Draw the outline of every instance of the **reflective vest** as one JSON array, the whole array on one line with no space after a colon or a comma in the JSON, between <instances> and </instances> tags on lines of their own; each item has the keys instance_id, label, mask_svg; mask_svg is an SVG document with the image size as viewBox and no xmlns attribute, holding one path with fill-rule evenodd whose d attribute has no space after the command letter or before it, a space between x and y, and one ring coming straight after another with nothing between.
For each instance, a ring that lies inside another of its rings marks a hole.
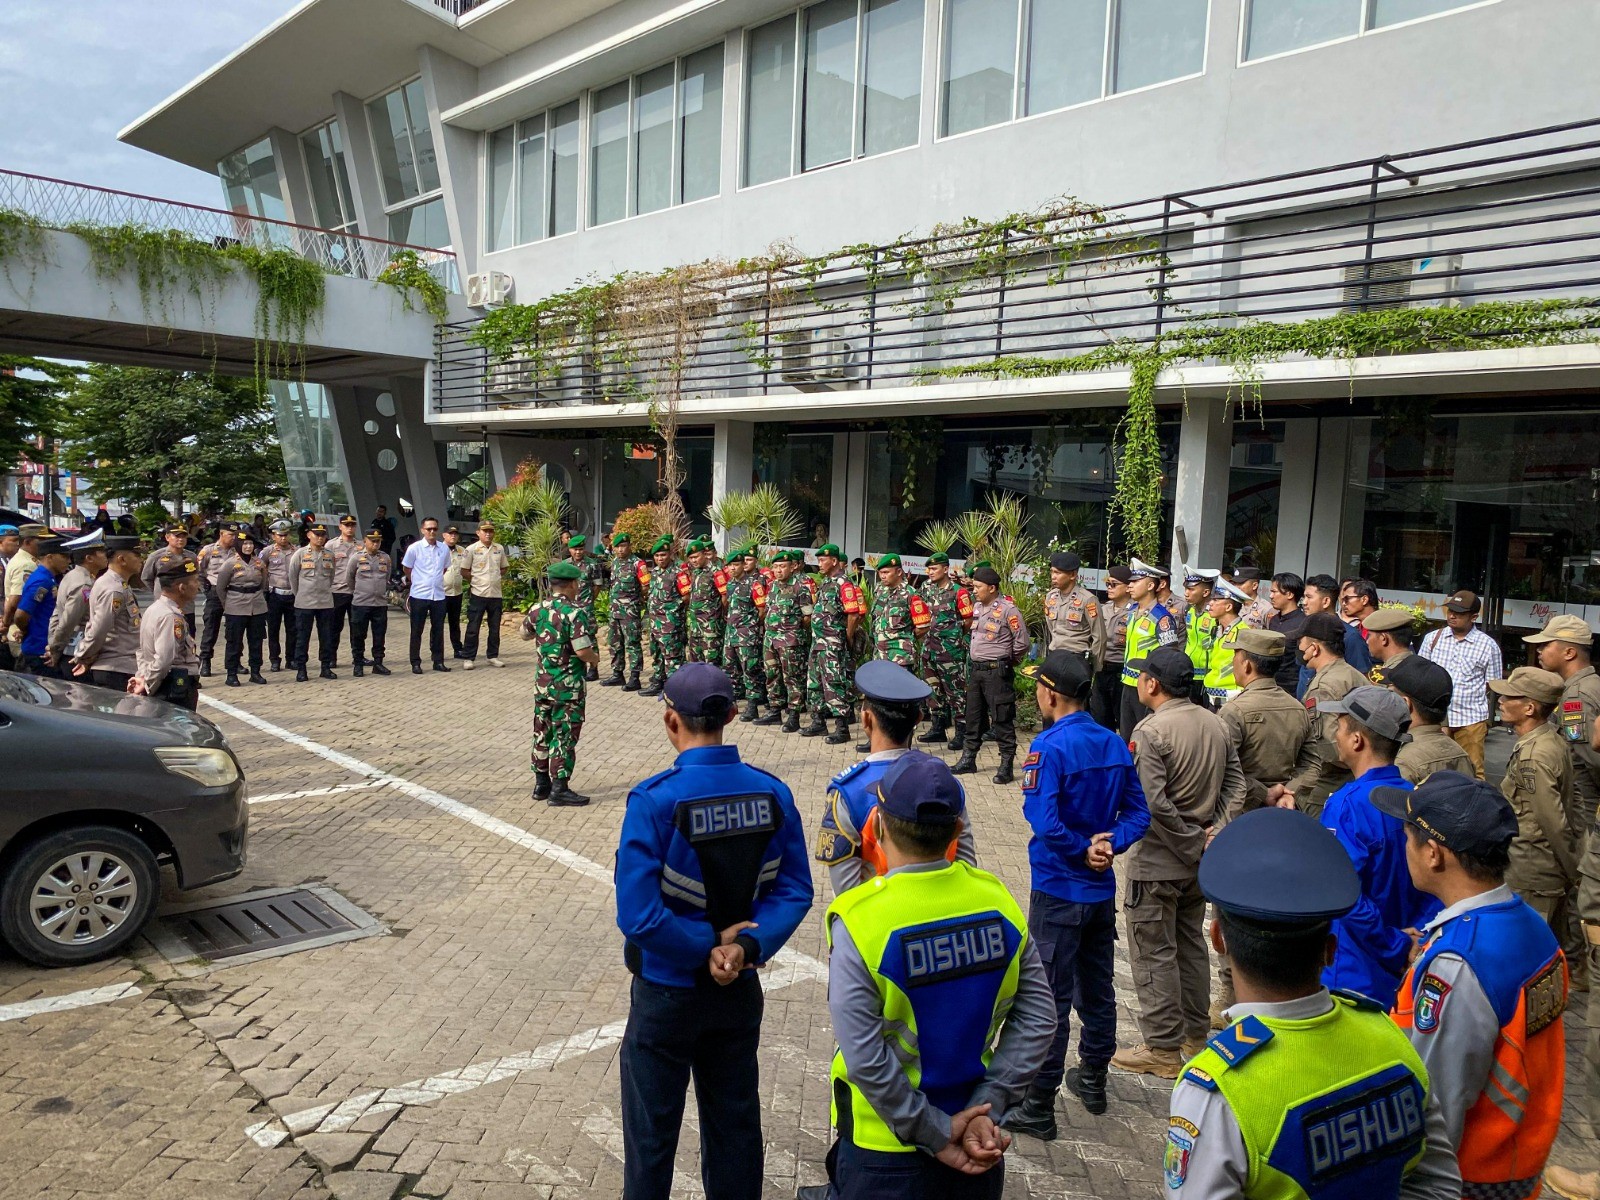
<instances>
[{"instance_id":1,"label":"reflective vest","mask_svg":"<svg viewBox=\"0 0 1600 1200\"><path fill-rule=\"evenodd\" d=\"M1402 1029L1431 1033L1437 1026L1450 989L1428 973L1429 964L1441 953L1455 953L1469 964L1501 1024L1486 1087L1465 1115L1457 1156L1466 1200L1524 1200L1539 1194L1541 1175L1561 1122L1565 1067L1563 1015L1567 1003L1568 981L1565 960L1544 919L1518 897L1508 901L1470 910L1440 926L1424 946L1402 984L1393 1018Z\"/></svg>"},{"instance_id":2,"label":"reflective vest","mask_svg":"<svg viewBox=\"0 0 1600 1200\"><path fill-rule=\"evenodd\" d=\"M1251 1200L1302 1200L1314 1196L1379 1198L1398 1196L1402 1179L1424 1156L1428 1081L1426 1069L1404 1033L1372 1002L1335 992L1333 1009L1321 1016L1301 1020L1248 1016L1216 1035L1188 1065L1179 1079L1222 1093L1238 1123L1249 1164L1243 1196ZM1168 1155L1175 1153L1169 1134Z\"/></svg>"},{"instance_id":3,"label":"reflective vest","mask_svg":"<svg viewBox=\"0 0 1600 1200\"><path fill-rule=\"evenodd\" d=\"M1131 610L1127 626L1122 682L1128 686L1137 686L1138 672L1129 668L1128 664L1146 657L1159 646L1182 642L1183 634L1167 609L1159 604L1147 611L1136 607Z\"/></svg>"},{"instance_id":4,"label":"reflective vest","mask_svg":"<svg viewBox=\"0 0 1600 1200\"><path fill-rule=\"evenodd\" d=\"M878 806L878 787L882 778L898 759L865 759L833 777L829 788L830 798L822 820L815 857L827 865L842 861L857 853L876 875L884 875L888 869L885 852L873 832L871 816ZM953 835L945 857L953 863L958 853L958 839Z\"/></svg>"},{"instance_id":5,"label":"reflective vest","mask_svg":"<svg viewBox=\"0 0 1600 1200\"><path fill-rule=\"evenodd\" d=\"M1210 651L1219 633L1218 623L1208 614L1203 612L1186 624L1186 650L1193 667L1193 677L1196 682L1203 680L1208 667Z\"/></svg>"},{"instance_id":6,"label":"reflective vest","mask_svg":"<svg viewBox=\"0 0 1600 1200\"><path fill-rule=\"evenodd\" d=\"M964 1109L985 1075L996 1038L1017 990L1021 955L1027 940L1026 918L1003 884L994 876L960 861L942 869L884 874L835 898L825 917L831 951L835 917L844 924L878 988L889 1047L910 1080L939 1109L952 1115ZM830 1072L833 1124L858 1147L883 1152L914 1152L917 1148L900 1141L850 1080L842 1052L836 1051Z\"/></svg>"},{"instance_id":7,"label":"reflective vest","mask_svg":"<svg viewBox=\"0 0 1600 1200\"><path fill-rule=\"evenodd\" d=\"M1224 631L1218 628L1208 648L1207 661L1204 683L1208 697L1217 705L1225 702L1241 690L1234 676L1234 657L1239 632L1248 626L1242 617Z\"/></svg>"}]
</instances>

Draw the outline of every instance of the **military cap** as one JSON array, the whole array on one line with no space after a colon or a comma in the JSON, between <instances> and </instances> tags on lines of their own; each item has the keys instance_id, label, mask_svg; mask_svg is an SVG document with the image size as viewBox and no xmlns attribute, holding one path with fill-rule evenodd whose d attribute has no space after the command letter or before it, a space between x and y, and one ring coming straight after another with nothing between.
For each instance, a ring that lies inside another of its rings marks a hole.
<instances>
[{"instance_id":1,"label":"military cap","mask_svg":"<svg viewBox=\"0 0 1600 1200\"><path fill-rule=\"evenodd\" d=\"M1445 668L1419 655L1411 654L1382 666L1383 681L1394 690L1412 699L1421 707L1437 713L1447 711L1453 698L1453 679Z\"/></svg>"},{"instance_id":2,"label":"military cap","mask_svg":"<svg viewBox=\"0 0 1600 1200\"><path fill-rule=\"evenodd\" d=\"M666 679L662 695L665 704L685 717L716 717L726 715L733 705L733 683L723 668L707 662L684 663Z\"/></svg>"},{"instance_id":3,"label":"military cap","mask_svg":"<svg viewBox=\"0 0 1600 1200\"><path fill-rule=\"evenodd\" d=\"M774 556L774 562L782 561L799 564L804 562L804 556L801 551L794 549L790 549L781 552Z\"/></svg>"},{"instance_id":4,"label":"military cap","mask_svg":"<svg viewBox=\"0 0 1600 1200\"><path fill-rule=\"evenodd\" d=\"M612 536L612 546L614 547L626 544L631 545L631 534L625 531L619 531Z\"/></svg>"},{"instance_id":5,"label":"military cap","mask_svg":"<svg viewBox=\"0 0 1600 1200\"><path fill-rule=\"evenodd\" d=\"M879 804L887 814L904 821L932 825L954 825L965 813L965 797L961 786L944 760L917 750L909 750L896 761L878 782L877 791Z\"/></svg>"},{"instance_id":6,"label":"military cap","mask_svg":"<svg viewBox=\"0 0 1600 1200\"><path fill-rule=\"evenodd\" d=\"M577 548L583 548L586 544L586 536L582 534L577 534L570 537L567 541L566 545L568 549Z\"/></svg>"},{"instance_id":7,"label":"military cap","mask_svg":"<svg viewBox=\"0 0 1600 1200\"><path fill-rule=\"evenodd\" d=\"M318 521L307 527L306 533L327 536L329 531L325 523Z\"/></svg>"},{"instance_id":8,"label":"military cap","mask_svg":"<svg viewBox=\"0 0 1600 1200\"><path fill-rule=\"evenodd\" d=\"M1229 581L1219 577L1214 583L1213 596L1225 598L1240 606L1250 602L1250 597Z\"/></svg>"},{"instance_id":9,"label":"military cap","mask_svg":"<svg viewBox=\"0 0 1600 1200\"><path fill-rule=\"evenodd\" d=\"M1444 606L1448 611L1459 613L1478 612L1481 606L1481 600L1475 593L1469 590L1463 589L1455 592L1446 599Z\"/></svg>"},{"instance_id":10,"label":"military cap","mask_svg":"<svg viewBox=\"0 0 1600 1200\"><path fill-rule=\"evenodd\" d=\"M10 524L0 524L0 537L18 535L20 530L16 525Z\"/></svg>"},{"instance_id":11,"label":"military cap","mask_svg":"<svg viewBox=\"0 0 1600 1200\"><path fill-rule=\"evenodd\" d=\"M164 583L173 583L198 574L198 563L192 558L164 558L158 561L157 578Z\"/></svg>"},{"instance_id":12,"label":"military cap","mask_svg":"<svg viewBox=\"0 0 1600 1200\"><path fill-rule=\"evenodd\" d=\"M351 514L343 514L339 519L338 524L342 526L347 525L353 526L357 524L357 518Z\"/></svg>"},{"instance_id":13,"label":"military cap","mask_svg":"<svg viewBox=\"0 0 1600 1200\"><path fill-rule=\"evenodd\" d=\"M1218 584L1221 578L1221 571L1216 569L1190 568L1186 567L1183 581L1185 586L1196 586L1203 584L1214 587Z\"/></svg>"},{"instance_id":14,"label":"military cap","mask_svg":"<svg viewBox=\"0 0 1600 1200\"><path fill-rule=\"evenodd\" d=\"M383 535L383 531L376 528L371 528L366 530L363 536L365 540L377 540L381 542Z\"/></svg>"},{"instance_id":15,"label":"military cap","mask_svg":"<svg viewBox=\"0 0 1600 1200\"><path fill-rule=\"evenodd\" d=\"M943 565L948 566L950 562L949 554L939 551L929 555L926 561L928 565Z\"/></svg>"},{"instance_id":16,"label":"military cap","mask_svg":"<svg viewBox=\"0 0 1600 1200\"><path fill-rule=\"evenodd\" d=\"M1231 574L1232 581L1236 583L1254 581L1259 582L1262 576L1261 568L1253 566L1239 566L1234 568Z\"/></svg>"},{"instance_id":17,"label":"military cap","mask_svg":"<svg viewBox=\"0 0 1600 1200\"><path fill-rule=\"evenodd\" d=\"M999 574L991 566L981 566L972 572L972 577L975 581L982 582L990 586L998 588L1002 583Z\"/></svg>"},{"instance_id":18,"label":"military cap","mask_svg":"<svg viewBox=\"0 0 1600 1200\"><path fill-rule=\"evenodd\" d=\"M1169 694L1177 696L1186 695L1193 680L1193 665L1184 647L1176 645L1157 646L1147 657L1129 661L1126 665L1129 670L1153 676Z\"/></svg>"},{"instance_id":19,"label":"military cap","mask_svg":"<svg viewBox=\"0 0 1600 1200\"><path fill-rule=\"evenodd\" d=\"M1303 812L1270 807L1248 812L1225 825L1200 860L1198 880L1203 895L1231 918L1287 929L1311 929L1347 914L1362 895L1359 879L1344 848L1323 826Z\"/></svg>"},{"instance_id":20,"label":"military cap","mask_svg":"<svg viewBox=\"0 0 1600 1200\"><path fill-rule=\"evenodd\" d=\"M836 544L830 542L818 547L816 551L819 557L824 556L831 556L837 558L844 558L841 548Z\"/></svg>"},{"instance_id":21,"label":"military cap","mask_svg":"<svg viewBox=\"0 0 1600 1200\"><path fill-rule=\"evenodd\" d=\"M873 659L856 668L854 678L856 686L867 699L888 703L906 704L919 703L932 695L931 689L923 680L901 665L882 659Z\"/></svg>"},{"instance_id":22,"label":"military cap","mask_svg":"<svg viewBox=\"0 0 1600 1200\"><path fill-rule=\"evenodd\" d=\"M1281 632L1254 628L1247 626L1240 629L1234 636L1235 649L1269 657L1282 656L1286 649L1286 637Z\"/></svg>"},{"instance_id":23,"label":"military cap","mask_svg":"<svg viewBox=\"0 0 1600 1200\"><path fill-rule=\"evenodd\" d=\"M1551 672L1532 667L1520 667L1512 671L1508 679L1489 680L1489 689L1499 695L1529 699L1541 704L1552 705L1560 701L1563 689L1563 682L1561 677Z\"/></svg>"},{"instance_id":24,"label":"military cap","mask_svg":"<svg viewBox=\"0 0 1600 1200\"><path fill-rule=\"evenodd\" d=\"M37 523L28 523L18 527L17 532L23 540L49 537L50 531L45 525Z\"/></svg>"},{"instance_id":25,"label":"military cap","mask_svg":"<svg viewBox=\"0 0 1600 1200\"><path fill-rule=\"evenodd\" d=\"M1316 708L1319 713L1348 715L1377 734L1393 741L1399 741L1411 724L1410 714L1403 699L1393 691L1381 686L1366 684L1353 689L1339 700L1318 701Z\"/></svg>"},{"instance_id":26,"label":"military cap","mask_svg":"<svg viewBox=\"0 0 1600 1200\"><path fill-rule=\"evenodd\" d=\"M903 564L901 558L898 554L890 553L882 556L877 560L876 569L893 568L902 568Z\"/></svg>"},{"instance_id":27,"label":"military cap","mask_svg":"<svg viewBox=\"0 0 1600 1200\"><path fill-rule=\"evenodd\" d=\"M1021 673L1050 689L1070 698L1079 698L1085 693L1092 681L1090 669L1080 654L1064 650L1049 652L1041 662L1030 664L1022 668Z\"/></svg>"},{"instance_id":28,"label":"military cap","mask_svg":"<svg viewBox=\"0 0 1600 1200\"><path fill-rule=\"evenodd\" d=\"M742 558L760 558L760 548L758 544L754 542L750 542L741 548L738 556Z\"/></svg>"},{"instance_id":29,"label":"military cap","mask_svg":"<svg viewBox=\"0 0 1600 1200\"><path fill-rule=\"evenodd\" d=\"M1363 628L1370 632L1387 632L1407 628L1412 624L1413 615L1408 609L1392 608L1380 608L1366 616L1361 623Z\"/></svg>"},{"instance_id":30,"label":"military cap","mask_svg":"<svg viewBox=\"0 0 1600 1200\"><path fill-rule=\"evenodd\" d=\"M993 564L990 560L981 558L967 564L970 569L974 572L981 569L992 569Z\"/></svg>"},{"instance_id":31,"label":"military cap","mask_svg":"<svg viewBox=\"0 0 1600 1200\"><path fill-rule=\"evenodd\" d=\"M1062 551L1051 554L1049 562L1049 566L1053 569L1065 572L1075 572L1081 570L1082 562L1080 556L1075 553L1067 551Z\"/></svg>"},{"instance_id":32,"label":"military cap","mask_svg":"<svg viewBox=\"0 0 1600 1200\"><path fill-rule=\"evenodd\" d=\"M661 536L652 546L651 553L670 552L673 541L672 535L668 534Z\"/></svg>"},{"instance_id":33,"label":"military cap","mask_svg":"<svg viewBox=\"0 0 1600 1200\"><path fill-rule=\"evenodd\" d=\"M1137 558L1131 558L1130 563L1132 578L1142 578L1165 579L1170 577L1170 573L1166 568L1145 563Z\"/></svg>"},{"instance_id":34,"label":"military cap","mask_svg":"<svg viewBox=\"0 0 1600 1200\"><path fill-rule=\"evenodd\" d=\"M1593 638L1593 630L1582 618L1568 614L1560 614L1552 617L1541 632L1525 636L1522 640L1529 644L1541 644L1553 641L1562 641L1581 646L1591 646Z\"/></svg>"},{"instance_id":35,"label":"military cap","mask_svg":"<svg viewBox=\"0 0 1600 1200\"><path fill-rule=\"evenodd\" d=\"M1440 770L1431 774L1413 789L1388 786L1375 787L1368 795L1377 809L1416 828L1427 838L1454 852L1482 859L1504 852L1519 833L1516 815L1508 799L1494 786L1454 770Z\"/></svg>"},{"instance_id":36,"label":"military cap","mask_svg":"<svg viewBox=\"0 0 1600 1200\"><path fill-rule=\"evenodd\" d=\"M581 573L576 565L568 561L562 560L551 564L547 571L548 578L554 581L578 581L581 577Z\"/></svg>"},{"instance_id":37,"label":"military cap","mask_svg":"<svg viewBox=\"0 0 1600 1200\"><path fill-rule=\"evenodd\" d=\"M1116 565L1107 570L1106 575L1108 580L1115 580L1124 584L1131 582L1132 573L1129 567L1125 565Z\"/></svg>"}]
</instances>

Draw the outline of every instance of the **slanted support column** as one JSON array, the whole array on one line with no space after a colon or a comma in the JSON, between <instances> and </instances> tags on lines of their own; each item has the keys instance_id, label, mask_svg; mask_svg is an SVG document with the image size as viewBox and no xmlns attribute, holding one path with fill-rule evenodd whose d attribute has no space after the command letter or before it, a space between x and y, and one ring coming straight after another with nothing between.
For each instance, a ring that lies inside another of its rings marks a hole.
<instances>
[{"instance_id":1,"label":"slanted support column","mask_svg":"<svg viewBox=\"0 0 1600 1200\"><path fill-rule=\"evenodd\" d=\"M359 528L364 531L378 503L391 503L381 498L375 479L367 444L371 439L365 432L358 388L348 385L329 385L326 390L341 468L346 484L351 513L358 518Z\"/></svg>"},{"instance_id":2,"label":"slanted support column","mask_svg":"<svg viewBox=\"0 0 1600 1200\"><path fill-rule=\"evenodd\" d=\"M712 504L719 504L728 494L750 490L754 463L753 441L754 429L753 421L716 421L713 426L714 448L712 472ZM717 532L717 542L719 553L726 555L731 543L729 531L724 529Z\"/></svg>"},{"instance_id":3,"label":"slanted support column","mask_svg":"<svg viewBox=\"0 0 1600 1200\"><path fill-rule=\"evenodd\" d=\"M404 516L400 517L402 532L414 532L422 519L430 516L439 519L441 527L448 524L440 458L431 427L424 420L423 380L419 377L396 377L390 392L395 400L401 437L402 456L411 493L407 498L416 510L409 530Z\"/></svg>"},{"instance_id":4,"label":"slanted support column","mask_svg":"<svg viewBox=\"0 0 1600 1200\"><path fill-rule=\"evenodd\" d=\"M445 125L440 113L477 96L478 74L476 68L432 46L423 45L420 54L423 88L427 102L429 123L438 156L445 211L454 250L463 277L477 270L479 243L479 159L480 133Z\"/></svg>"},{"instance_id":5,"label":"slanted support column","mask_svg":"<svg viewBox=\"0 0 1600 1200\"><path fill-rule=\"evenodd\" d=\"M1232 423L1230 403L1224 398L1200 399L1192 397L1187 401L1181 423L1176 485L1174 527L1169 568L1174 574L1174 587L1181 587L1179 576L1184 565L1221 569L1225 540L1232 444Z\"/></svg>"},{"instance_id":6,"label":"slanted support column","mask_svg":"<svg viewBox=\"0 0 1600 1200\"><path fill-rule=\"evenodd\" d=\"M298 139L294 134L275 126L269 132L268 136L283 189L285 205L289 220L302 225L320 226L313 201L309 181Z\"/></svg>"},{"instance_id":7,"label":"slanted support column","mask_svg":"<svg viewBox=\"0 0 1600 1200\"><path fill-rule=\"evenodd\" d=\"M387 239L389 235L384 209L385 203L365 105L358 98L338 91L333 97L334 110L339 124L357 224L361 234L367 237ZM369 269L375 270L383 264L369 264Z\"/></svg>"}]
</instances>

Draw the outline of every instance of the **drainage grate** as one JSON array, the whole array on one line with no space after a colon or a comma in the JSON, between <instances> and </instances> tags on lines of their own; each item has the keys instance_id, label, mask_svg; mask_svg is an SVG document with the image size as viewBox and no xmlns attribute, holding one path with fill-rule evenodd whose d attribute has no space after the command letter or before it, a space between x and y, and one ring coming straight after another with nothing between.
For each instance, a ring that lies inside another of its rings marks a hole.
<instances>
[{"instance_id":1,"label":"drainage grate","mask_svg":"<svg viewBox=\"0 0 1600 1200\"><path fill-rule=\"evenodd\" d=\"M236 898L169 909L154 922L146 935L167 959L175 964L201 962L228 965L380 934L385 930L375 919L326 886L314 885L300 888L263 891Z\"/></svg>"}]
</instances>

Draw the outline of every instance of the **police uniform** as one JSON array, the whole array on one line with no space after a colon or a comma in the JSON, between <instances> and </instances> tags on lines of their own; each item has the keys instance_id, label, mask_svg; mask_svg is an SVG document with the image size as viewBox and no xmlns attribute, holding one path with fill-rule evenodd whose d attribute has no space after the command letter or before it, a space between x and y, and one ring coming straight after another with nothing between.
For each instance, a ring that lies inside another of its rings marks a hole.
<instances>
[{"instance_id":1,"label":"police uniform","mask_svg":"<svg viewBox=\"0 0 1600 1200\"><path fill-rule=\"evenodd\" d=\"M1103 611L1106 633L1104 664L1097 670L1094 687L1093 707L1096 720L1108 729L1119 730L1123 692L1122 677L1128 621L1135 606L1131 602L1113 603L1107 598ZM1108 582L1114 579L1126 585L1131 580L1131 572L1128 567L1119 565L1109 568L1106 574Z\"/></svg>"},{"instance_id":2,"label":"police uniform","mask_svg":"<svg viewBox=\"0 0 1600 1200\"><path fill-rule=\"evenodd\" d=\"M86 669L89 683L123 692L136 670L142 612L136 594L126 579L108 566L90 589L88 619L73 663ZM138 541L134 537L116 536L106 539L107 552L114 557L118 552L137 549Z\"/></svg>"},{"instance_id":3,"label":"police uniform","mask_svg":"<svg viewBox=\"0 0 1600 1200\"><path fill-rule=\"evenodd\" d=\"M1562 1117L1565 1045L1563 1015L1568 999L1567 965L1555 938L1541 917L1502 883L1454 902L1425 926L1419 950L1400 989L1393 1019L1407 1032L1430 1077L1451 1143L1456 1147L1463 1196L1530 1200L1539 1193L1540 1173L1557 1134ZM1517 834L1517 818L1496 790L1469 774L1443 771L1412 790L1375 789L1373 804L1445 849L1483 859L1502 854Z\"/></svg>"},{"instance_id":4,"label":"police uniform","mask_svg":"<svg viewBox=\"0 0 1600 1200\"><path fill-rule=\"evenodd\" d=\"M217 580L223 566L238 556L233 543L223 545L221 539L223 532L237 535L238 527L234 522L225 522L218 526L217 540L203 547L197 556L202 578L202 631L199 646L201 676L209 676L216 641L221 630L224 613L224 599L217 589Z\"/></svg>"},{"instance_id":5,"label":"police uniform","mask_svg":"<svg viewBox=\"0 0 1600 1200\"><path fill-rule=\"evenodd\" d=\"M268 609L267 638L271 670L277 671L282 668L285 643L288 651L287 657L293 663L295 642L294 599L289 568L295 549L287 540L280 546L275 540L261 550L259 555L268 567L266 595ZM288 534L293 528L289 521L279 519L269 527L272 534Z\"/></svg>"},{"instance_id":6,"label":"police uniform","mask_svg":"<svg viewBox=\"0 0 1600 1200\"><path fill-rule=\"evenodd\" d=\"M162 591L143 615L140 625L140 641L135 674L148 695L193 711L197 709L200 684L198 648L191 619ZM156 577L161 588L198 574L198 562L192 556L163 566Z\"/></svg>"},{"instance_id":7,"label":"police uniform","mask_svg":"<svg viewBox=\"0 0 1600 1200\"><path fill-rule=\"evenodd\" d=\"M1219 710L1219 717L1236 751L1247 788L1241 809L1229 812L1231 817L1264 805L1270 788L1315 767L1315 747L1310 716L1304 706L1279 688L1272 676L1253 678ZM1257 629L1239 623L1233 642L1234 649L1268 657L1282 656L1286 649L1282 633Z\"/></svg>"},{"instance_id":8,"label":"police uniform","mask_svg":"<svg viewBox=\"0 0 1600 1200\"><path fill-rule=\"evenodd\" d=\"M56 606L51 618L47 638L47 657L61 661L68 657L67 649L83 628L88 616L88 597L96 577L81 560L86 550L103 548L103 532L96 529L92 535L93 541L85 545L85 538L66 542L65 548L80 560L62 578L58 584Z\"/></svg>"},{"instance_id":9,"label":"police uniform","mask_svg":"<svg viewBox=\"0 0 1600 1200\"><path fill-rule=\"evenodd\" d=\"M769 961L783 947L810 909L813 891L802 822L788 787L773 775L742 762L736 746L717 744L683 750L671 768L638 784L627 798L615 868L618 925L626 940L624 958L633 976L630 1013L620 1052L625 1200L667 1200L673 1187L675 1155L690 1077L697 1089L702 1137L715 1150L701 1159L707 1197L757 1197L763 1192L763 1155L757 1061L763 995L754 968ZM731 681L719 667L691 663L671 674L664 690L667 705L686 716L720 716L733 705ZM708 969L722 932L743 951L744 969L724 984ZM735 927L747 921L756 924L732 936Z\"/></svg>"},{"instance_id":10,"label":"police uniform","mask_svg":"<svg viewBox=\"0 0 1600 1200\"><path fill-rule=\"evenodd\" d=\"M333 553L325 544L319 548L308 543L296 551L290 561L289 575L295 602L295 641L293 662L299 682L307 681L310 637L314 626L319 643L320 678L335 679L332 668L336 648L334 639L335 607L333 592L335 562ZM306 532L326 536L326 526L315 522Z\"/></svg>"},{"instance_id":11,"label":"police uniform","mask_svg":"<svg viewBox=\"0 0 1600 1200\"><path fill-rule=\"evenodd\" d=\"M999 753L1000 765L993 779L995 783L1011 783L1016 753L1014 671L1025 659L1031 644L1026 624L1012 599L997 591L991 600L974 604L969 651L969 669L964 727L965 740L961 756L952 771L959 774L974 772L986 717L989 721ZM997 572L986 566L975 571L973 578L998 589L1001 583Z\"/></svg>"},{"instance_id":12,"label":"police uniform","mask_svg":"<svg viewBox=\"0 0 1600 1200\"><path fill-rule=\"evenodd\" d=\"M364 677L366 666L371 665L374 675L389 675L390 671L384 664L389 607L388 591L392 568L391 556L375 547L382 542L378 530L371 530L365 537L363 546L345 561L342 581L351 598L350 617L350 636L353 677ZM495 624L491 629L490 650L498 652L498 630ZM371 635L371 659L367 658L367 640Z\"/></svg>"},{"instance_id":13,"label":"police uniform","mask_svg":"<svg viewBox=\"0 0 1600 1200\"><path fill-rule=\"evenodd\" d=\"M1273 616L1274 612L1268 599L1260 594L1261 569L1251 566L1242 566L1234 569L1228 581L1246 595L1246 602L1240 614L1250 627L1265 629ZM1256 594L1252 598L1243 585L1254 583L1256 587Z\"/></svg>"},{"instance_id":14,"label":"police uniform","mask_svg":"<svg viewBox=\"0 0 1600 1200\"><path fill-rule=\"evenodd\" d=\"M1065 649L1083 656L1092 670L1098 670L1104 664L1106 631L1099 601L1080 583L1064 592L1053 586L1046 595L1045 607L1047 650ZM1076 574L1081 568L1081 560L1078 555L1068 552L1059 552L1051 556L1050 565L1055 570Z\"/></svg>"},{"instance_id":15,"label":"police uniform","mask_svg":"<svg viewBox=\"0 0 1600 1200\"><path fill-rule=\"evenodd\" d=\"M198 562L197 555L186 548L174 549L167 544L156 548L147 556L141 571L141 580L145 587L158 593L157 572L162 566L189 561ZM163 538L173 533L182 532L187 536L187 528L181 523L174 523L161 529L160 534ZM192 601L184 613L193 619L194 613Z\"/></svg>"},{"instance_id":16,"label":"police uniform","mask_svg":"<svg viewBox=\"0 0 1600 1200\"><path fill-rule=\"evenodd\" d=\"M836 898L825 916L829 948L829 1004L837 1046L830 1071L831 1110L837 1138L827 1157L831 1189L801 1189L801 1198L830 1194L841 1200L921 1200L926 1197L998 1200L1004 1187L1003 1159L979 1175L962 1175L933 1157L951 1141L951 1117L975 1105L992 1104L989 1118L1001 1124L1037 1070L1055 1029L1054 1000L1020 908L999 879L966 863L940 857L901 865ZM945 763L920 751L908 751L879 782L877 792L883 812L900 820L955 828L965 798Z\"/></svg>"},{"instance_id":17,"label":"police uniform","mask_svg":"<svg viewBox=\"0 0 1600 1200\"><path fill-rule=\"evenodd\" d=\"M1131 737L1134 726L1149 713L1137 696L1138 671L1130 668L1131 662L1145 658L1158 647L1183 644L1184 634L1167 609L1155 600L1153 591L1150 604L1146 606L1136 603L1130 608L1125 642L1119 729L1124 739ZM1169 575L1165 569L1144 563L1134 557L1130 563L1131 578L1163 580Z\"/></svg>"},{"instance_id":18,"label":"police uniform","mask_svg":"<svg viewBox=\"0 0 1600 1200\"><path fill-rule=\"evenodd\" d=\"M1292 1000L1237 1003L1227 1011L1229 1022L1184 1069L1172 1092L1163 1162L1166 1191L1175 1200L1302 1200L1313 1197L1461 1200L1461 1181L1428 1072L1403 1032L1373 1003L1318 988ZM1272 808L1250 812L1220 832L1200 865L1200 886L1229 922L1266 936L1315 935L1355 906L1361 887L1341 849L1304 814Z\"/></svg>"},{"instance_id":19,"label":"police uniform","mask_svg":"<svg viewBox=\"0 0 1600 1200\"><path fill-rule=\"evenodd\" d=\"M334 601L333 638L334 652L332 666L337 667L338 647L343 637L353 604L352 593L345 585L345 565L362 547L363 543L354 537L357 522L354 517L347 514L339 519L339 536L328 543L327 548L334 557L334 574L333 597Z\"/></svg>"},{"instance_id":20,"label":"police uniform","mask_svg":"<svg viewBox=\"0 0 1600 1200\"><path fill-rule=\"evenodd\" d=\"M1453 682L1448 671L1427 659L1408 652L1373 669L1382 675L1384 685L1413 701L1412 720L1394 763L1407 781L1415 785L1441 769L1474 774L1474 768L1465 750L1436 722L1418 721L1418 708L1442 715L1447 712L1453 692Z\"/></svg>"},{"instance_id":21,"label":"police uniform","mask_svg":"<svg viewBox=\"0 0 1600 1200\"><path fill-rule=\"evenodd\" d=\"M827 866L834 895L838 895L884 872L881 850L870 834L869 817L877 802L876 790L879 781L910 748L906 745L868 753L867 757L831 778L815 850L815 859ZM855 670L855 685L866 700L898 705L918 706L932 696L932 689L903 666L884 660L871 660ZM951 855L976 866L977 860L969 815L964 806L959 814L963 825Z\"/></svg>"},{"instance_id":22,"label":"police uniform","mask_svg":"<svg viewBox=\"0 0 1600 1200\"><path fill-rule=\"evenodd\" d=\"M261 675L263 643L266 635L267 617L266 589L267 564L253 553L247 559L242 552L227 560L219 572L214 590L222 597L225 628L225 686L240 686L239 675L247 643L250 682L264 684L268 681Z\"/></svg>"}]
</instances>

